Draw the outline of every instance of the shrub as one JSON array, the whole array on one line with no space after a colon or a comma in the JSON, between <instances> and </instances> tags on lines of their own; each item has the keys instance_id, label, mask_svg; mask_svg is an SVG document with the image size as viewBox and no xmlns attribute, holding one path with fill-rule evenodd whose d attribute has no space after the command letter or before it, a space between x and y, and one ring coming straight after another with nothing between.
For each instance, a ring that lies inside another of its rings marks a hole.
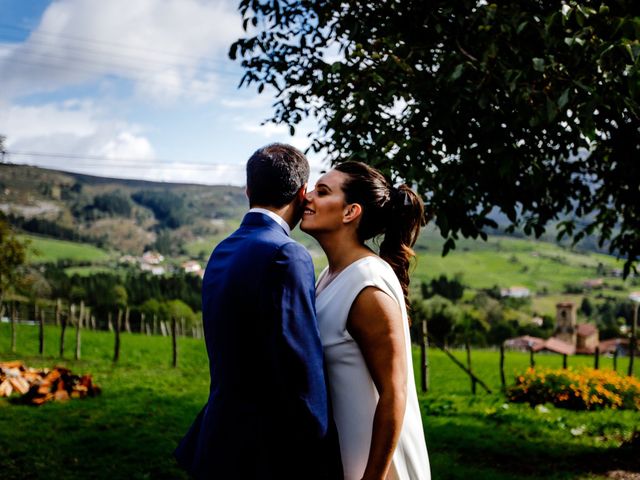
<instances>
[{"instance_id":1,"label":"shrub","mask_svg":"<svg viewBox=\"0 0 640 480\"><path fill-rule=\"evenodd\" d=\"M568 370L538 369L529 368L526 372L516 377L516 384L507 390L508 400L514 402L527 402L532 405L551 403L558 407L576 410L591 410L603 408L640 410L640 381L636 378L623 376L611 370L598 370L587 368L579 370L567 369Z\"/></svg>"}]
</instances>

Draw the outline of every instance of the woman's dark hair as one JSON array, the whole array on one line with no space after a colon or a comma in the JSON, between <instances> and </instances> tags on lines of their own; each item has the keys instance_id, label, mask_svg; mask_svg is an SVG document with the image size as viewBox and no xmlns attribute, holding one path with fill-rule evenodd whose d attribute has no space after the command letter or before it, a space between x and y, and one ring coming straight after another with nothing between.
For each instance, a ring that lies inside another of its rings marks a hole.
<instances>
[{"instance_id":1,"label":"woman's dark hair","mask_svg":"<svg viewBox=\"0 0 640 480\"><path fill-rule=\"evenodd\" d=\"M379 254L393 269L399 279L408 308L409 267L411 259L415 254L412 248L418 237L420 228L424 223L424 205L422 199L407 185L393 186L381 172L361 162L348 161L335 166L334 169L347 175L342 187L347 203L359 203L362 208L362 215L357 232L360 241L364 242L380 235L384 235Z\"/></svg>"},{"instance_id":2,"label":"woman's dark hair","mask_svg":"<svg viewBox=\"0 0 640 480\"><path fill-rule=\"evenodd\" d=\"M250 206L264 206L281 207L291 202L301 187L308 182L310 168L307 160L303 153L290 145L274 143L257 150L249 159L246 166L247 182Z\"/></svg>"}]
</instances>

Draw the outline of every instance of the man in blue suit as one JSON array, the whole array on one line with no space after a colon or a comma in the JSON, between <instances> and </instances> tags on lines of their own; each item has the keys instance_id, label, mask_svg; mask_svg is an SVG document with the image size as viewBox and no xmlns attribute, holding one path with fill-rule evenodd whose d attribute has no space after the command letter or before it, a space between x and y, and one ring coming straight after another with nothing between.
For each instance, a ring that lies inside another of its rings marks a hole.
<instances>
[{"instance_id":1,"label":"man in blue suit","mask_svg":"<svg viewBox=\"0 0 640 480\"><path fill-rule=\"evenodd\" d=\"M337 437L329 411L322 352L315 316L314 269L309 253L288 235L301 218L310 166L302 153L289 145L273 144L257 150L247 162L247 192L250 208L238 230L218 245L212 253L205 272L202 295L203 318L211 381L209 399L175 452L179 464L195 477L211 479L309 480L342 479L342 474Z\"/></svg>"}]
</instances>

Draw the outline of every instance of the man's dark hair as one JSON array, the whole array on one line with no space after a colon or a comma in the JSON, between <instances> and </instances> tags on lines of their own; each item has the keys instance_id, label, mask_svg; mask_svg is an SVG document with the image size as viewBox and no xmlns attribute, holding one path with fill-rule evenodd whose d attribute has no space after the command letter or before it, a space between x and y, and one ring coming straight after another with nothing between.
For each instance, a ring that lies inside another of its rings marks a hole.
<instances>
[{"instance_id":1,"label":"man's dark hair","mask_svg":"<svg viewBox=\"0 0 640 480\"><path fill-rule=\"evenodd\" d=\"M308 182L309 174L309 164L303 153L290 145L275 143L259 149L248 160L246 168L247 178L247 185L250 206L260 205L262 206L281 207L291 202L301 187Z\"/></svg>"}]
</instances>

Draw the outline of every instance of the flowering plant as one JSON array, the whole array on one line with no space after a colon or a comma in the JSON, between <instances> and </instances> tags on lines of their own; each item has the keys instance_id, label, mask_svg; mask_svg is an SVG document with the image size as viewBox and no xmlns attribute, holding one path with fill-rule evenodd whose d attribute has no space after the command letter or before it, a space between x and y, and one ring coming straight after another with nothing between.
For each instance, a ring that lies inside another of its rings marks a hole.
<instances>
[{"instance_id":1,"label":"flowering plant","mask_svg":"<svg viewBox=\"0 0 640 480\"><path fill-rule=\"evenodd\" d=\"M591 410L601 408L640 410L640 381L634 377L623 376L612 370L597 370L590 368L585 368L580 370L568 369L557 369L529 368L524 373L517 376L515 385L507 388L507 398L513 402L527 402L532 405L551 403L558 407L576 410Z\"/></svg>"}]
</instances>

